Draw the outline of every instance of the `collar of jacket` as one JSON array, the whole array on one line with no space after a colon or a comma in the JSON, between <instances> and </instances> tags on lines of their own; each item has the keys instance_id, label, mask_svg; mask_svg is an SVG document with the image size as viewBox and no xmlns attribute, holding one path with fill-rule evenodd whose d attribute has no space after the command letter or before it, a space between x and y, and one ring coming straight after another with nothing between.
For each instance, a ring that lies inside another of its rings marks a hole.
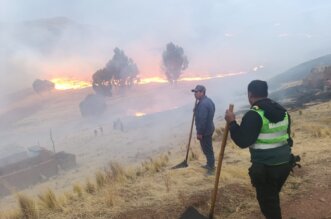
<instances>
[{"instance_id":1,"label":"collar of jacket","mask_svg":"<svg viewBox=\"0 0 331 219\"><path fill-rule=\"evenodd\" d=\"M270 99L268 98L262 98L264 99L260 99L256 101L251 105L251 109L255 108L254 107L254 106L258 106L259 103Z\"/></svg>"},{"instance_id":2,"label":"collar of jacket","mask_svg":"<svg viewBox=\"0 0 331 219\"><path fill-rule=\"evenodd\" d=\"M206 98L207 98L206 94L205 96L201 97L201 99L199 99L198 103L199 101L199 103Z\"/></svg>"}]
</instances>

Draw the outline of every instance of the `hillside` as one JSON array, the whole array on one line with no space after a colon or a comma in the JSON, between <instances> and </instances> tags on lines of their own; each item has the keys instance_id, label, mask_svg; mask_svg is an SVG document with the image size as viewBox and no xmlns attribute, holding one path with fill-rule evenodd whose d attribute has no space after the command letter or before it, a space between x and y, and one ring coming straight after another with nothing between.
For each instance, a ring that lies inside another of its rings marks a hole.
<instances>
[{"instance_id":1,"label":"hillside","mask_svg":"<svg viewBox=\"0 0 331 219\"><path fill-rule=\"evenodd\" d=\"M277 90L268 95L273 99L284 104L288 107L293 108L303 107L307 104L329 101L331 98L331 66L324 66L322 67L314 68L309 74L301 79L301 80L290 83L288 83L280 89Z\"/></svg>"},{"instance_id":2,"label":"hillside","mask_svg":"<svg viewBox=\"0 0 331 219\"><path fill-rule=\"evenodd\" d=\"M98 171L88 173L83 181L71 181L73 188L54 193L45 186L37 192L39 199L36 195L20 196L24 203L36 204L39 210L30 210L30 218L124 218L128 219L149 218L179 218L188 206L194 206L202 215L208 215L210 197L214 180L213 176L206 177L203 170L200 166L204 161L204 157L201 152L197 141L193 139L192 150L188 168L173 170L169 168L182 161L185 151L185 140L183 140L180 148L166 151L153 156L137 165L123 165L113 162ZM330 160L329 155L331 151L329 145L331 134L331 126L330 101L322 104L311 106L305 109L295 109L290 112L293 120L292 134L295 142L293 153L302 155L301 169L295 169L295 171L290 177L281 194L284 219L295 218L326 218L331 214L328 204L331 200ZM249 218L253 219L261 218L253 189L250 184L247 169L249 165L249 154L247 150L240 150L230 140L227 145L219 190L220 196L217 200L215 218ZM18 209L1 213L3 218L17 218L22 210ZM214 139L215 151L219 152L221 131L217 131ZM225 127L223 119L217 118L217 128Z\"/></svg>"},{"instance_id":3,"label":"hillside","mask_svg":"<svg viewBox=\"0 0 331 219\"><path fill-rule=\"evenodd\" d=\"M285 72L278 75L270 79L268 82L271 89L277 89L281 87L283 83L288 83L296 81L301 80L307 76L311 71L313 68L321 66L326 66L331 65L331 54L329 54L324 56L302 63L291 68Z\"/></svg>"}]
</instances>

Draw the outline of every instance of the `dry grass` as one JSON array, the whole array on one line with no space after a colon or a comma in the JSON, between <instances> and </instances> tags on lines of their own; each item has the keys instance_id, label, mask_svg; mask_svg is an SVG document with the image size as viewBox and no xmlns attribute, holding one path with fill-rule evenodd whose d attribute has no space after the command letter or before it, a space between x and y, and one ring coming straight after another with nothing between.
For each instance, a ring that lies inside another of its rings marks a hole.
<instances>
[{"instance_id":1,"label":"dry grass","mask_svg":"<svg viewBox=\"0 0 331 219\"><path fill-rule=\"evenodd\" d=\"M199 153L195 152L193 149L193 147L190 152L189 161L192 161L199 160Z\"/></svg>"},{"instance_id":2,"label":"dry grass","mask_svg":"<svg viewBox=\"0 0 331 219\"><path fill-rule=\"evenodd\" d=\"M20 219L22 218L20 210L16 209L12 210L9 210L5 212L0 212L0 219Z\"/></svg>"},{"instance_id":3,"label":"dry grass","mask_svg":"<svg viewBox=\"0 0 331 219\"><path fill-rule=\"evenodd\" d=\"M34 200L27 196L22 194L18 194L17 197L18 202L20 211L20 214L23 219L38 219L39 217L38 209L37 208Z\"/></svg>"},{"instance_id":4,"label":"dry grass","mask_svg":"<svg viewBox=\"0 0 331 219\"><path fill-rule=\"evenodd\" d=\"M111 181L120 182L125 182L127 179L129 174L127 174L126 170L123 166L118 163L114 162L110 162L108 166L109 167L106 167L104 171L105 171L106 176L107 180Z\"/></svg>"},{"instance_id":5,"label":"dry grass","mask_svg":"<svg viewBox=\"0 0 331 219\"><path fill-rule=\"evenodd\" d=\"M95 174L96 183L99 190L100 189L105 186L107 179L106 181L106 176L104 172L98 171Z\"/></svg>"},{"instance_id":6,"label":"dry grass","mask_svg":"<svg viewBox=\"0 0 331 219\"><path fill-rule=\"evenodd\" d=\"M171 184L171 174L169 173L165 173L162 178L163 178L167 193L168 192L170 192Z\"/></svg>"},{"instance_id":7,"label":"dry grass","mask_svg":"<svg viewBox=\"0 0 331 219\"><path fill-rule=\"evenodd\" d=\"M94 194L96 191L96 187L94 183L93 185L92 181L91 183L89 179L87 179L86 182L84 189L86 193L90 194Z\"/></svg>"},{"instance_id":8,"label":"dry grass","mask_svg":"<svg viewBox=\"0 0 331 219\"><path fill-rule=\"evenodd\" d=\"M217 128L216 127L215 132L212 139L214 140L212 141L221 141L222 138L225 130L222 126L221 128Z\"/></svg>"},{"instance_id":9,"label":"dry grass","mask_svg":"<svg viewBox=\"0 0 331 219\"><path fill-rule=\"evenodd\" d=\"M162 155L154 159L151 158L147 161L142 162L141 166L143 167L140 169L139 170L139 174L137 175L141 175L144 173L150 173L154 174L162 171L167 164L168 164L169 160L169 159L168 155Z\"/></svg>"},{"instance_id":10,"label":"dry grass","mask_svg":"<svg viewBox=\"0 0 331 219\"><path fill-rule=\"evenodd\" d=\"M83 195L83 191L81 185L78 183L77 183L73 185L73 191L76 195L77 194L78 197L82 197Z\"/></svg>"},{"instance_id":11,"label":"dry grass","mask_svg":"<svg viewBox=\"0 0 331 219\"><path fill-rule=\"evenodd\" d=\"M309 134L311 137L316 138L326 138L331 136L331 130L330 128L323 125L318 125L311 123L310 124L306 124L302 126L302 130Z\"/></svg>"},{"instance_id":12,"label":"dry grass","mask_svg":"<svg viewBox=\"0 0 331 219\"><path fill-rule=\"evenodd\" d=\"M61 210L62 208L54 192L49 188L43 193L38 195L39 201L40 201L40 205L44 208L50 210Z\"/></svg>"},{"instance_id":13,"label":"dry grass","mask_svg":"<svg viewBox=\"0 0 331 219\"><path fill-rule=\"evenodd\" d=\"M189 167L175 170L167 170L174 164L168 161L171 154L173 163L177 159L182 158L183 153L171 152L145 161L135 169L131 170L117 163L111 162L104 170L95 172L95 182L91 183L88 179L84 187L77 184L73 185L73 193L65 194L67 200L74 200L67 203L64 211L50 211L46 209L40 209L41 218L118 218L146 218L151 215L151 211L156 212L153 218L178 218L182 210L191 205L201 207L204 213L208 212L208 203L214 184L214 176L204 176L205 170L200 167L201 162L198 158L205 159L198 142L193 141L191 150ZM220 194L228 198L216 204L216 217L228 218L244 218L253 211L259 211L247 171L250 164L248 150L240 150L232 142L228 141L221 174L220 188L230 187L230 190L221 190ZM293 113L293 126L292 135L295 139L294 151L298 152L306 150L316 150L317 147L311 148L311 142L327 142L330 135L330 127L326 124L320 124L317 116L305 110L301 113ZM302 191L305 181L300 177L290 177L282 192L284 196L292 196ZM219 142L214 145L215 157L218 157L219 149ZM307 153L307 157L302 158L306 161L308 156L313 157L313 153ZM85 195L84 191L89 194L80 199L76 198ZM242 201L238 201L237 196L242 196ZM331 119L325 115L322 121L329 119ZM243 190L237 190L239 184ZM79 213L72 213L79 208ZM17 219L13 216L7 219ZM221 128L218 135L222 134Z\"/></svg>"},{"instance_id":14,"label":"dry grass","mask_svg":"<svg viewBox=\"0 0 331 219\"><path fill-rule=\"evenodd\" d=\"M105 203L107 207L113 207L114 205L114 195L112 191L108 190L105 192L104 199L104 203Z\"/></svg>"}]
</instances>

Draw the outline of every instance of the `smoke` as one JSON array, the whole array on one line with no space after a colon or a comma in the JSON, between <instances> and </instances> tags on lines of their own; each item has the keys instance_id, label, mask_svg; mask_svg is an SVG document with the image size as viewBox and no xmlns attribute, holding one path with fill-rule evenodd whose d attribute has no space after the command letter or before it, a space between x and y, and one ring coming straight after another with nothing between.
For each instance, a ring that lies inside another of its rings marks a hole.
<instances>
[{"instance_id":1,"label":"smoke","mask_svg":"<svg viewBox=\"0 0 331 219\"><path fill-rule=\"evenodd\" d=\"M184 53L184 51L182 47L175 45L171 42L166 45L166 50L163 52L162 57L164 71L166 75L168 81L172 84L176 83L182 72L183 71L188 67L188 60Z\"/></svg>"},{"instance_id":2,"label":"smoke","mask_svg":"<svg viewBox=\"0 0 331 219\"><path fill-rule=\"evenodd\" d=\"M44 78L48 80L55 78L64 77L69 78L71 77L83 80L88 80L93 72L104 62L104 55L109 48L105 45L105 41L100 34L100 30L93 26L80 24L70 19L63 17L54 17L56 18L42 19L13 23L0 23L0 30L1 34L0 39L0 89L1 95L7 95L11 93L19 91L28 87L38 78ZM112 40L108 39L108 43L112 44ZM94 42L92 45L87 42Z\"/></svg>"},{"instance_id":3,"label":"smoke","mask_svg":"<svg viewBox=\"0 0 331 219\"><path fill-rule=\"evenodd\" d=\"M107 96L111 96L111 92L112 86L123 88L127 87L131 87L138 80L137 76L139 72L137 66L132 59L128 58L123 51L118 48L114 48L114 54L111 60L107 63L105 68L101 69L94 73L92 77L93 81L93 88L96 93L101 94Z\"/></svg>"}]
</instances>

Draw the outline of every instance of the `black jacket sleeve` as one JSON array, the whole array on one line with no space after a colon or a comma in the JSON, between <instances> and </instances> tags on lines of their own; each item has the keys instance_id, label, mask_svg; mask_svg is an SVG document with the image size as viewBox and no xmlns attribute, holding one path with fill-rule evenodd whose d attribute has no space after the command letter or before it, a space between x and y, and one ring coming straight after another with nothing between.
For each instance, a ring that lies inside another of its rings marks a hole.
<instances>
[{"instance_id":1,"label":"black jacket sleeve","mask_svg":"<svg viewBox=\"0 0 331 219\"><path fill-rule=\"evenodd\" d=\"M230 122L229 127L230 131L232 140L241 148L245 148L255 143L262 127L262 119L258 113L253 111L248 111L244 116L240 125L238 125L236 121Z\"/></svg>"}]
</instances>

